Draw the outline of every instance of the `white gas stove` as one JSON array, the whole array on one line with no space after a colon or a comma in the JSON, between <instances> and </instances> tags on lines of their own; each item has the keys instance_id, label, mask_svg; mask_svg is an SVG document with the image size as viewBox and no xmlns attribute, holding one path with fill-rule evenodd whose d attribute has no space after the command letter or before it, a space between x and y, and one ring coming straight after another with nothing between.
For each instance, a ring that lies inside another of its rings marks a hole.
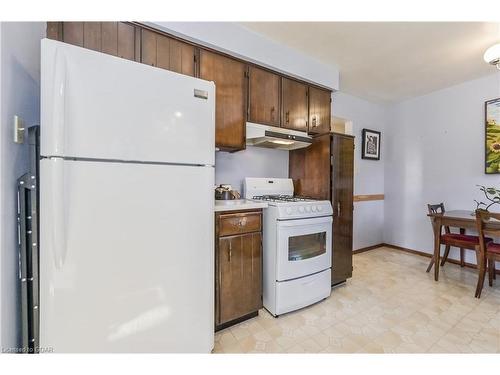
<instances>
[{"instance_id":1,"label":"white gas stove","mask_svg":"<svg viewBox=\"0 0 500 375\"><path fill-rule=\"evenodd\" d=\"M276 178L245 178L245 195L246 199L265 201L272 207L276 207L276 215L279 220L325 216L332 215L333 211L330 201L324 200L317 200L307 197L294 196L294 189L292 179Z\"/></svg>"},{"instance_id":2,"label":"white gas stove","mask_svg":"<svg viewBox=\"0 0 500 375\"><path fill-rule=\"evenodd\" d=\"M330 295L331 275L332 211L330 200L316 200L306 197L294 197L293 181L289 179L265 178L245 178L245 198L260 201L266 201L269 206L264 212L263 241L263 306L275 316L301 308L324 299Z\"/></svg>"}]
</instances>

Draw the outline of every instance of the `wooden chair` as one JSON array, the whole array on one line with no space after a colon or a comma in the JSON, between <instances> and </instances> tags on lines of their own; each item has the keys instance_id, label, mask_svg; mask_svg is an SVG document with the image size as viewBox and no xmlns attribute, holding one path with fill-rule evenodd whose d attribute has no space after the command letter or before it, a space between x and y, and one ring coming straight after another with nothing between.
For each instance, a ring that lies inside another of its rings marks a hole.
<instances>
[{"instance_id":1,"label":"wooden chair","mask_svg":"<svg viewBox=\"0 0 500 375\"><path fill-rule=\"evenodd\" d=\"M476 210L476 218L477 228L479 235L479 244L476 248L476 257L479 271L477 289L476 287L475 297L480 298L483 287L486 270L488 267L489 283L489 287L493 286L493 281L496 277L495 262L500 260L500 244L488 240L489 238L484 235L489 235L495 237L500 237L500 229L498 229L498 221L500 221L500 213L493 213L483 210ZM496 223L496 227L492 228L492 223Z\"/></svg>"},{"instance_id":2,"label":"wooden chair","mask_svg":"<svg viewBox=\"0 0 500 375\"><path fill-rule=\"evenodd\" d=\"M467 249L476 251L476 247L479 243L479 237L465 234L465 229L460 227L460 233L451 233L450 228L447 226L444 227L445 234L441 234L441 239L440 244L445 245L445 251L440 264L442 267L448 258L451 246L460 248L460 266L464 267L465 263L464 258L464 249ZM438 214L445 213L444 202L439 204L427 204L429 214ZM436 261L433 256L426 271L429 272ZM432 217L431 222L432 224Z\"/></svg>"}]
</instances>

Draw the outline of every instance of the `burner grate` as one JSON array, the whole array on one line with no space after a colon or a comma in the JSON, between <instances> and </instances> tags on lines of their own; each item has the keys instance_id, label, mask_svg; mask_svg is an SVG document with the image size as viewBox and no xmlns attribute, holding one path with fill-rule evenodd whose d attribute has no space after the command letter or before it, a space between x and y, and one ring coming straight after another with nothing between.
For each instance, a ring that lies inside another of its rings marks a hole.
<instances>
[{"instance_id":1,"label":"burner grate","mask_svg":"<svg viewBox=\"0 0 500 375\"><path fill-rule=\"evenodd\" d=\"M253 196L253 198L251 199L258 200L268 201L275 202L298 202L305 201L314 200L313 198L302 196L280 195L262 195L260 196Z\"/></svg>"}]
</instances>

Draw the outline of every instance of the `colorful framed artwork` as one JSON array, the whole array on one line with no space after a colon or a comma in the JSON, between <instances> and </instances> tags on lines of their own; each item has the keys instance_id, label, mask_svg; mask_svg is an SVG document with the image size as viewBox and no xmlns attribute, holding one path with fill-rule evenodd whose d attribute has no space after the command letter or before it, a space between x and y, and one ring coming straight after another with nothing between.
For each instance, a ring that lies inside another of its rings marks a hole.
<instances>
[{"instance_id":1,"label":"colorful framed artwork","mask_svg":"<svg viewBox=\"0 0 500 375\"><path fill-rule=\"evenodd\" d=\"M485 174L496 174L500 173L500 98L490 100L485 102Z\"/></svg>"}]
</instances>

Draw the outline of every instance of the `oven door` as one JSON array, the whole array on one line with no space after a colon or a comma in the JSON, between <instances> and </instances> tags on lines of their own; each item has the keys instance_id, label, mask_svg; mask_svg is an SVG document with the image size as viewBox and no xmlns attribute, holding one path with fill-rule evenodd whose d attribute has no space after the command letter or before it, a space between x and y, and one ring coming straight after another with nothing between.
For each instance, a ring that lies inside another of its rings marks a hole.
<instances>
[{"instance_id":1,"label":"oven door","mask_svg":"<svg viewBox=\"0 0 500 375\"><path fill-rule=\"evenodd\" d=\"M277 281L289 280L319 272L331 267L332 221L332 216L325 217L278 221L278 242L277 265Z\"/></svg>"}]
</instances>

